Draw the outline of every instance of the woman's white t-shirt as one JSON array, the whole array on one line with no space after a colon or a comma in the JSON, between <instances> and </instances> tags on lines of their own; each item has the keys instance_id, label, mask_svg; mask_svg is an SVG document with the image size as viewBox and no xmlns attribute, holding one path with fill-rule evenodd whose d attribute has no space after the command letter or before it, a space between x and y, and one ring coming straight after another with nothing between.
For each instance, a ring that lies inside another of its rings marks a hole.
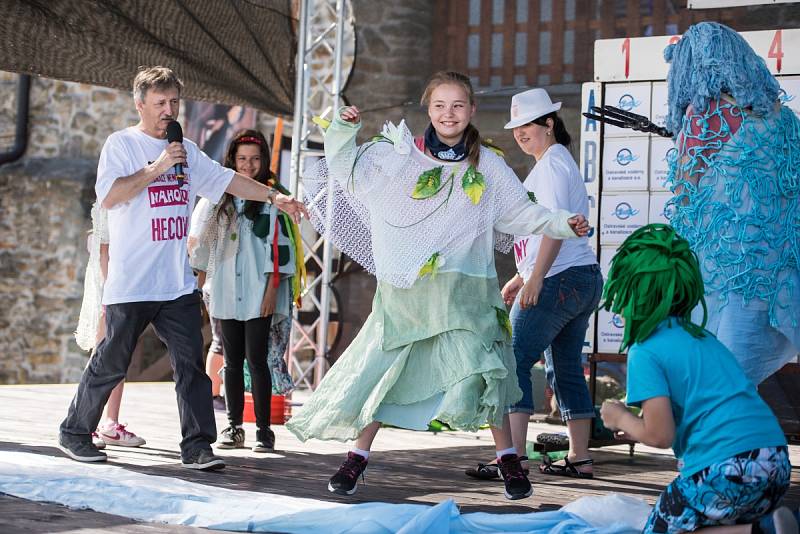
<instances>
[{"instance_id":1,"label":"woman's white t-shirt","mask_svg":"<svg viewBox=\"0 0 800 534\"><path fill-rule=\"evenodd\" d=\"M588 198L585 186L579 170L570 153L563 145L556 143L550 147L536 164L524 182L525 188L534 194L536 202L552 210L559 209L581 214L588 218ZM587 237L564 240L556 258L546 277L555 275L571 267L597 264L596 256L590 247ZM514 254L518 272L526 282L533 272L542 239L541 234L540 235L515 236Z\"/></svg>"},{"instance_id":2,"label":"woman's white t-shirt","mask_svg":"<svg viewBox=\"0 0 800 534\"><path fill-rule=\"evenodd\" d=\"M234 173L208 157L190 140L184 139L183 143L187 153L187 163L184 167L185 178L180 188L173 169L159 176L135 197L108 210L109 238L109 258L108 275L103 292L103 304L149 301L170 301L196 290L196 282L188 261L186 241L190 226L191 209L198 194L216 203L229 185ZM107 140L100 155L95 189L98 203L102 203L116 179L132 175L157 159L168 144L166 140L151 137L134 126L111 134Z\"/></svg>"}]
</instances>

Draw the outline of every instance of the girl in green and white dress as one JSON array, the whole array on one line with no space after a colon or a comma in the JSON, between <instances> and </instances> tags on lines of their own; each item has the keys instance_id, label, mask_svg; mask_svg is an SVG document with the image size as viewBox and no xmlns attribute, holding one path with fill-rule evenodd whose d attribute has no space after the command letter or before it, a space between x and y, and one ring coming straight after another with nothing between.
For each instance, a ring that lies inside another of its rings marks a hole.
<instances>
[{"instance_id":1,"label":"girl in green and white dress","mask_svg":"<svg viewBox=\"0 0 800 534\"><path fill-rule=\"evenodd\" d=\"M355 339L322 381L312 397L286 425L299 439L357 440L344 463L328 483L330 492L351 495L368 462L369 450L381 423L423 431L434 418L456 428L474 431L487 422L491 427L508 499L530 497L532 489L513 447L505 407L522 397L516 382L508 316L499 291L493 253L495 246L509 250L513 234L543 233L557 239L587 234L588 226L583 216L549 210L532 202L516 175L495 152L481 145L479 133L470 121L476 110L470 79L456 72L439 72L430 81L422 98L432 122L422 138L415 140L402 121L397 127L388 123L379 137L358 148L354 140L360 127L360 113L355 106L341 109L325 133L325 158L304 181L310 217L319 230L324 230L328 175L334 182L332 238L335 245L378 277L372 312Z\"/></svg>"}]
</instances>

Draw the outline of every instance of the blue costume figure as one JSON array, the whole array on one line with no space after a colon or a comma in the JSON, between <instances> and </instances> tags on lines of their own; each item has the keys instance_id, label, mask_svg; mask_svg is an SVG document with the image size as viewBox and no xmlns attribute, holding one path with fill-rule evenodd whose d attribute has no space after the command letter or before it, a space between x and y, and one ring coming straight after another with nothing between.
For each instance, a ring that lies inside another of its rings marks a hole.
<instances>
[{"instance_id":1,"label":"blue costume figure","mask_svg":"<svg viewBox=\"0 0 800 534\"><path fill-rule=\"evenodd\" d=\"M800 265L800 122L790 109L780 104L780 86L763 61L737 32L718 23L703 22L689 28L678 43L666 47L665 58L669 64L667 128L675 134L677 154L670 163L670 179L674 196L668 209L672 225L689 243L699 257L710 316L706 327L736 356L752 383L759 384L799 353Z\"/></svg>"}]
</instances>

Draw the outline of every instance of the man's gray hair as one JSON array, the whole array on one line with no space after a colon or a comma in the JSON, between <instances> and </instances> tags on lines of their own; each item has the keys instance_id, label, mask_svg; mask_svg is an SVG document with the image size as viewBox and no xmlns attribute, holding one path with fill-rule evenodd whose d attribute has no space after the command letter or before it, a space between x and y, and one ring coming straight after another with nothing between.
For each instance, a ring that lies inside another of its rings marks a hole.
<instances>
[{"instance_id":1,"label":"man's gray hair","mask_svg":"<svg viewBox=\"0 0 800 534\"><path fill-rule=\"evenodd\" d=\"M179 96L183 88L183 83L170 68L161 66L156 66L152 67L141 67L133 82L133 95L136 102L143 102L146 94L148 90L153 89L161 91L174 88L178 90Z\"/></svg>"}]
</instances>

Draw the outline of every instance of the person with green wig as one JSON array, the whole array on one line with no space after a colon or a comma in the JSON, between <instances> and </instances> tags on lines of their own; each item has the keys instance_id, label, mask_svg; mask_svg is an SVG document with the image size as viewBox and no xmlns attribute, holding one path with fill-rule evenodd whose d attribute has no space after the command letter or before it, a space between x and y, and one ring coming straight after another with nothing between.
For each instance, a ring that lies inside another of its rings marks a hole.
<instances>
[{"instance_id":1,"label":"person with green wig","mask_svg":"<svg viewBox=\"0 0 800 534\"><path fill-rule=\"evenodd\" d=\"M624 335L620 350L628 349L628 378L627 405L641 408L641 417L634 416L620 400L606 400L601 409L602 422L617 435L659 448L672 447L678 462L680 474L660 495L644 529L648 533L671 533L696 531L709 527L729 526L720 532L797 532L797 515L778 505L789 486L791 472L786 439L777 421L729 349L704 328L706 321L704 290L698 259L688 243L668 225L650 224L634 232L623 243L612 260L600 307L620 315L624 321ZM694 308L703 310L701 324L691 321Z\"/></svg>"}]
</instances>

